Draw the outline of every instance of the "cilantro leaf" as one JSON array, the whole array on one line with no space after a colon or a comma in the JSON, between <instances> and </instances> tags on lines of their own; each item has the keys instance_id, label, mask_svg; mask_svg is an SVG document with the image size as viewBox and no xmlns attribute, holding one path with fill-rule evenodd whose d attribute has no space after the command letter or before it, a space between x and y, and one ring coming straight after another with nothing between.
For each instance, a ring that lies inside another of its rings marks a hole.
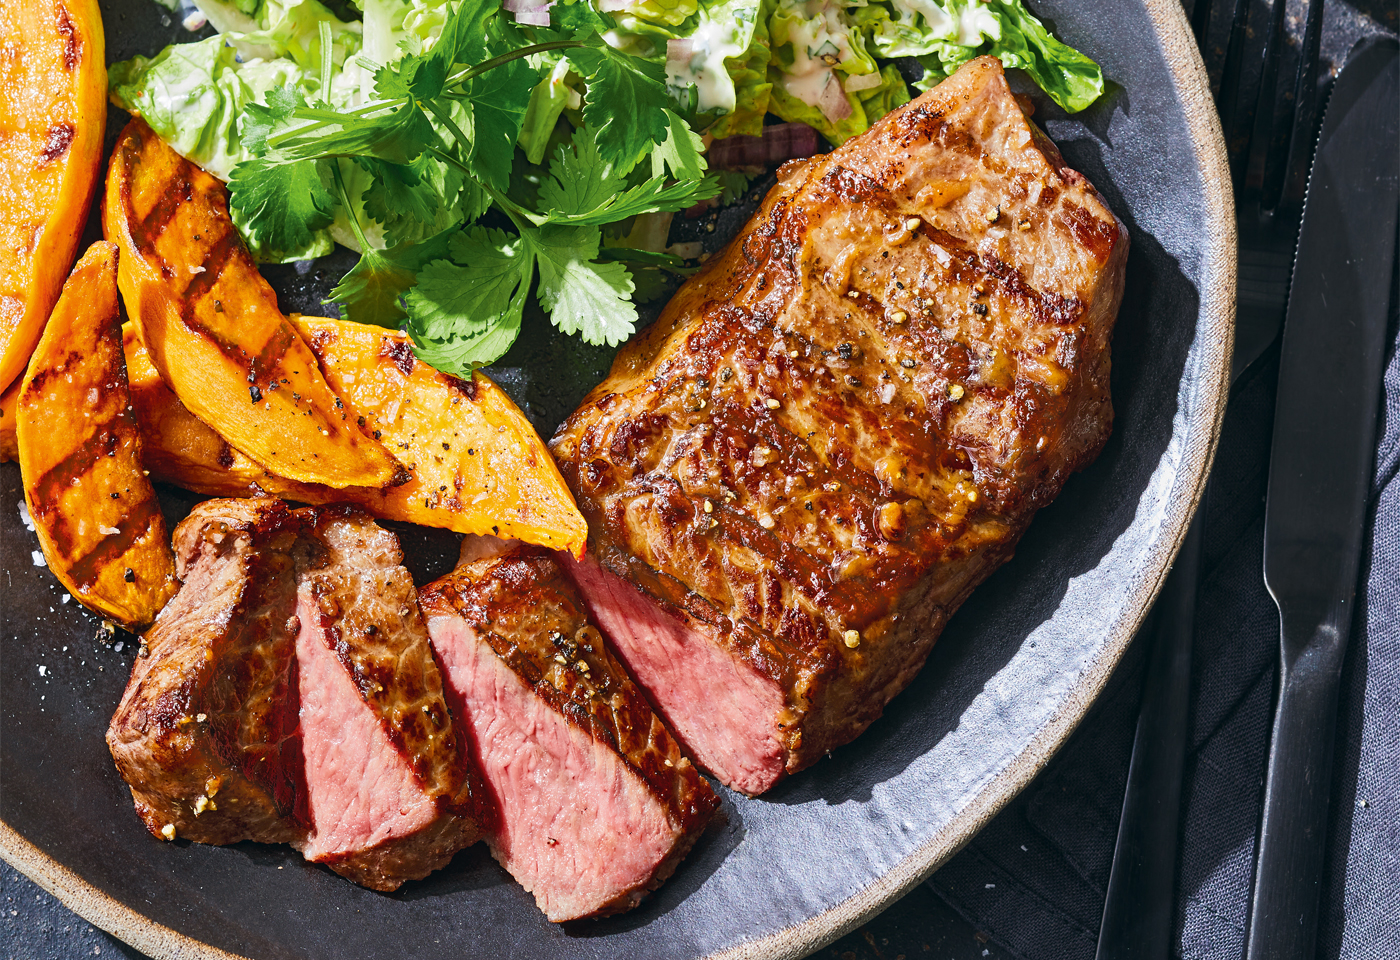
<instances>
[{"instance_id":1,"label":"cilantro leaf","mask_svg":"<svg viewBox=\"0 0 1400 960\"><path fill-rule=\"evenodd\" d=\"M549 212L536 222L603 225L645 213L683 209L717 194L719 189L714 180L683 180L667 187L664 176L660 175L623 191L625 179L614 172L613 165L603 160L596 144L586 131L576 132L571 145L561 146L551 164L550 175L540 186L538 193L540 202Z\"/></svg>"},{"instance_id":2,"label":"cilantro leaf","mask_svg":"<svg viewBox=\"0 0 1400 960\"><path fill-rule=\"evenodd\" d=\"M414 283L414 272L395 262L382 251L367 246L362 252L360 259L331 292L330 299L341 305L345 318L354 322L390 327L398 327L406 315L398 300Z\"/></svg>"},{"instance_id":3,"label":"cilantro leaf","mask_svg":"<svg viewBox=\"0 0 1400 960\"><path fill-rule=\"evenodd\" d=\"M510 309L478 335L457 336L441 341L414 337L413 346L415 355L424 362L438 370L467 380L475 368L492 363L506 353L517 338L520 330L525 296L521 294L511 301Z\"/></svg>"},{"instance_id":4,"label":"cilantro leaf","mask_svg":"<svg viewBox=\"0 0 1400 960\"><path fill-rule=\"evenodd\" d=\"M610 18L594 9L593 5L585 0L557 0L550 10L553 29L577 37L585 37L604 34L614 26Z\"/></svg>"},{"instance_id":5,"label":"cilantro leaf","mask_svg":"<svg viewBox=\"0 0 1400 960\"><path fill-rule=\"evenodd\" d=\"M455 235L450 244L451 259L431 262L419 273L418 283L405 299L416 354L432 366L460 376L469 375L473 367L489 363L503 355L517 337L534 267L534 254L520 239L498 231L477 228Z\"/></svg>"},{"instance_id":6,"label":"cilantro leaf","mask_svg":"<svg viewBox=\"0 0 1400 960\"><path fill-rule=\"evenodd\" d=\"M571 144L561 145L550 163L550 176L541 183L538 193L539 199L545 208L569 214L592 210L604 205L615 196L625 183L624 177L615 173L613 165L603 160L593 137L584 130L575 133Z\"/></svg>"},{"instance_id":7,"label":"cilantro leaf","mask_svg":"<svg viewBox=\"0 0 1400 960\"><path fill-rule=\"evenodd\" d=\"M751 174L740 171L721 170L716 174L721 188L719 196L719 202L721 206L727 206L742 198L747 192L754 181L760 178L760 174Z\"/></svg>"},{"instance_id":8,"label":"cilantro leaf","mask_svg":"<svg viewBox=\"0 0 1400 960\"><path fill-rule=\"evenodd\" d=\"M450 12L444 24L438 41L427 57L440 66L445 77L455 64L474 63L484 58L486 50L486 23L495 14L499 20L500 0L461 0L455 9ZM440 87L438 93L423 94L419 96L437 96L440 91Z\"/></svg>"},{"instance_id":9,"label":"cilantro leaf","mask_svg":"<svg viewBox=\"0 0 1400 960\"><path fill-rule=\"evenodd\" d=\"M239 134L245 147L255 156L262 156L268 151L267 142L268 137L290 127L295 111L306 106L302 93L293 83L270 89L266 95L266 105L249 100L239 121Z\"/></svg>"},{"instance_id":10,"label":"cilantro leaf","mask_svg":"<svg viewBox=\"0 0 1400 960\"><path fill-rule=\"evenodd\" d=\"M521 235L535 251L540 277L537 295L541 303L550 313L551 323L567 334L579 333L587 343L615 345L626 339L635 329L637 311L630 299L634 285L625 267L619 262L592 263L599 251L600 233L598 227L569 227L551 226Z\"/></svg>"},{"instance_id":11,"label":"cilantro leaf","mask_svg":"<svg viewBox=\"0 0 1400 960\"><path fill-rule=\"evenodd\" d=\"M474 174L493 189L503 192L508 189L514 160L515 144L520 132L532 92L540 78L538 73L525 59L516 59L471 79L467 84L472 116L472 141L467 163Z\"/></svg>"},{"instance_id":12,"label":"cilantro leaf","mask_svg":"<svg viewBox=\"0 0 1400 960\"><path fill-rule=\"evenodd\" d=\"M669 132L668 108L671 102L665 86L664 65L619 53L598 39L586 47L569 51L569 60L587 79L587 92L583 107L585 124L595 132L601 156L622 171L630 170L654 145L665 141Z\"/></svg>"},{"instance_id":13,"label":"cilantro leaf","mask_svg":"<svg viewBox=\"0 0 1400 960\"><path fill-rule=\"evenodd\" d=\"M388 229L412 222L432 225L437 214L441 192L428 178L428 166L434 162L426 155L422 155L410 164L396 164L370 157L355 157L356 163L371 175L371 185L363 194L363 206L367 215Z\"/></svg>"},{"instance_id":14,"label":"cilantro leaf","mask_svg":"<svg viewBox=\"0 0 1400 960\"><path fill-rule=\"evenodd\" d=\"M390 112L363 117L336 115L338 129L294 135L278 146L279 154L289 160L314 159L336 156L371 156L397 163L408 163L422 153L426 147L437 142L438 135L416 101L410 97ZM323 111L299 111L300 116L322 115Z\"/></svg>"},{"instance_id":15,"label":"cilantro leaf","mask_svg":"<svg viewBox=\"0 0 1400 960\"><path fill-rule=\"evenodd\" d=\"M374 91L377 98L388 100L396 100L414 97L421 99L430 99L440 95L446 80L446 68L441 62L428 56L407 55L395 64L382 66L374 73L375 83Z\"/></svg>"},{"instance_id":16,"label":"cilantro leaf","mask_svg":"<svg viewBox=\"0 0 1400 960\"><path fill-rule=\"evenodd\" d=\"M665 111L668 126L666 140L651 152L652 177L662 177L668 168L673 177L679 180L700 180L704 175L708 165L701 152L705 147L701 137L695 133L684 119L669 109Z\"/></svg>"},{"instance_id":17,"label":"cilantro leaf","mask_svg":"<svg viewBox=\"0 0 1400 960\"><path fill-rule=\"evenodd\" d=\"M261 158L241 162L233 169L229 187L232 212L249 243L262 259L286 259L293 255L303 254L325 244L316 234L332 223L335 201L323 181L317 162L305 161L288 164L273 164Z\"/></svg>"},{"instance_id":18,"label":"cilantro leaf","mask_svg":"<svg viewBox=\"0 0 1400 960\"><path fill-rule=\"evenodd\" d=\"M549 220L553 222L583 225L588 224L603 225L641 214L685 209L716 195L720 191L717 183L712 177L702 181L680 181L666 186L664 178L656 177L616 195L595 209L557 215L551 214Z\"/></svg>"},{"instance_id":19,"label":"cilantro leaf","mask_svg":"<svg viewBox=\"0 0 1400 960\"><path fill-rule=\"evenodd\" d=\"M533 275L533 252L525 248L520 239L496 230L474 228L454 236L449 245L451 259L435 261L426 265L406 299L411 331L418 337L436 340L444 340L464 334L475 335L506 313L519 287L527 286Z\"/></svg>"}]
</instances>

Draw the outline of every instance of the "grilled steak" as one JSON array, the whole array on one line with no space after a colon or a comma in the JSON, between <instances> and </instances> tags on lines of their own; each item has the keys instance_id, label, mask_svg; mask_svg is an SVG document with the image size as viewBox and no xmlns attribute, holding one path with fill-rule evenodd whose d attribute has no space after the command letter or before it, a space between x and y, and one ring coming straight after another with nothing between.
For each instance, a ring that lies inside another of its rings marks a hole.
<instances>
[{"instance_id":1,"label":"grilled steak","mask_svg":"<svg viewBox=\"0 0 1400 960\"><path fill-rule=\"evenodd\" d=\"M473 749L501 812L501 821L487 837L494 854L553 921L611 914L632 908L675 869L715 811L719 802L586 619L582 602L549 552L488 538L468 538L458 570L424 589L422 600L433 642L446 671L454 712L470 731Z\"/></svg>"},{"instance_id":2,"label":"grilled steak","mask_svg":"<svg viewBox=\"0 0 1400 960\"><path fill-rule=\"evenodd\" d=\"M916 673L948 618L976 586L1009 557L1035 512L1055 497L1068 476L1094 459L1110 431L1109 342L1122 293L1127 231L1018 106L995 59L984 56L833 153L786 165L760 210L736 239L680 290L654 327L623 350L611 373L558 432L552 447L591 527L590 557L573 571L598 624L696 761L730 786L755 795L861 733Z\"/></svg>"},{"instance_id":3,"label":"grilled steak","mask_svg":"<svg viewBox=\"0 0 1400 960\"><path fill-rule=\"evenodd\" d=\"M454 853L477 840L488 811L480 782L466 757L443 695L443 683L397 538L355 507L330 507L296 510L307 531L299 562L297 658L299 663L300 716L312 832L300 846L304 855L369 888L390 891L445 865Z\"/></svg>"},{"instance_id":4,"label":"grilled steak","mask_svg":"<svg viewBox=\"0 0 1400 960\"><path fill-rule=\"evenodd\" d=\"M212 500L201 504L176 528L173 537L181 590L164 608L143 641L150 655L137 658L127 689L108 730L107 741L120 773L131 787L137 812L153 835L220 844L246 839L268 842L298 841L307 830L302 788L302 760L297 729L295 634L296 581L292 553L299 525L280 500Z\"/></svg>"}]
</instances>

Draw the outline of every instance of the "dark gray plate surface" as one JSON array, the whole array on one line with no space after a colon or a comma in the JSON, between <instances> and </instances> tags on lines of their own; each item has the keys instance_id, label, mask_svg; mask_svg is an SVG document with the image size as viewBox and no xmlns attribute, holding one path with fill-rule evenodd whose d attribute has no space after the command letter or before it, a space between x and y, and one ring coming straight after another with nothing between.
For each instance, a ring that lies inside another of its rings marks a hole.
<instances>
[{"instance_id":1,"label":"dark gray plate surface","mask_svg":"<svg viewBox=\"0 0 1400 960\"><path fill-rule=\"evenodd\" d=\"M920 677L862 738L757 801L725 793L726 823L711 830L669 883L634 913L605 921L551 926L480 845L458 855L447 869L392 896L363 891L284 848L159 843L144 833L102 738L135 654L130 636L119 650L96 639L96 624L30 556L38 543L19 521L19 470L0 466L0 567L4 574L0 690L0 853L89 919L158 957L344 958L601 957L798 956L836 936L931 872L1030 779L1084 714L1143 616L1190 516L1214 445L1230 342L1234 276L1233 215L1206 83L1175 0L1037 0L1034 5L1065 39L1100 60L1113 85L1102 103L1071 120L1039 97L1037 118L1132 230L1127 292L1114 340L1115 433L1101 457L1037 518L1017 553L956 615ZM605 371L607 354L558 337L537 317L495 373L546 434ZM147 0L104 3L110 58L153 52L184 31ZM310 311L349 259L333 259L304 273L289 267L270 271L286 308ZM456 537L399 526L419 582L451 566ZM177 513L193 502L170 490L166 505ZM724 237L737 226L731 215L709 236Z\"/></svg>"}]
</instances>

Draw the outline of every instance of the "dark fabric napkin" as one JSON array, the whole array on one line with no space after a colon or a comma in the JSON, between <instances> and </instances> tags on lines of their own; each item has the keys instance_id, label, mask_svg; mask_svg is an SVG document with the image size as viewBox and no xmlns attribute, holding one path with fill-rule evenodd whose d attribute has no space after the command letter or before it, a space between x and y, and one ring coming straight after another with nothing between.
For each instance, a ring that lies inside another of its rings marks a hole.
<instances>
[{"instance_id":1,"label":"dark fabric napkin","mask_svg":"<svg viewBox=\"0 0 1400 960\"><path fill-rule=\"evenodd\" d=\"M1278 654L1278 614L1261 577L1263 524L1277 368L1276 353L1238 384L1225 421L1209 503L1193 658L1193 715L1185 782L1176 912L1177 951L1184 959L1241 957L1270 730ZM1092 960L1114 847L1144 674L1144 629L1085 722L1037 780L961 852L927 882L947 903L1011 954L1026 960ZM1345 667L1336 751L1319 956L1360 960L1400 959L1400 476L1400 357L1397 353L1396 294L1392 294L1392 339L1384 387L1368 540L1363 551L1357 610Z\"/></svg>"}]
</instances>

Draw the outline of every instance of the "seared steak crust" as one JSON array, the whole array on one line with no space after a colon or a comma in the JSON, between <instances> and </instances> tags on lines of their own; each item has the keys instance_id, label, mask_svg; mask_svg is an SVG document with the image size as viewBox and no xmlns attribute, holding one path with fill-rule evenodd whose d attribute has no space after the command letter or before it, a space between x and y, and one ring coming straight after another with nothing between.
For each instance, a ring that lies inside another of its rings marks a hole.
<instances>
[{"instance_id":1,"label":"seared steak crust","mask_svg":"<svg viewBox=\"0 0 1400 960\"><path fill-rule=\"evenodd\" d=\"M333 690L318 689L315 696L330 699L319 716L369 710L388 750L353 757L331 745L307 746L308 755L317 754L309 772L314 831L303 846L306 855L356 882L375 889L391 890L443 866L458 850L477 840L488 814L484 791L444 699L443 682L397 538L355 507L309 507L294 511L307 533L299 549L303 642L319 643L331 652L351 682L358 700L336 704ZM387 827L373 818L362 792L383 790L393 782L417 809L408 828ZM346 782L342 765L361 761L368 765ZM397 784L406 766L412 784ZM310 694L303 689L303 721Z\"/></svg>"},{"instance_id":2,"label":"seared steak crust","mask_svg":"<svg viewBox=\"0 0 1400 960\"><path fill-rule=\"evenodd\" d=\"M221 844L247 839L268 842L295 842L307 832L300 743L297 734L296 661L294 656L296 587L292 550L299 526L281 501L211 500L199 505L173 532L181 590L165 607L143 641L150 655L138 658L122 700L109 727L107 742L122 776L131 788L137 812L153 835Z\"/></svg>"},{"instance_id":3,"label":"seared steak crust","mask_svg":"<svg viewBox=\"0 0 1400 960\"><path fill-rule=\"evenodd\" d=\"M1110 431L1109 340L1122 292L1128 235L1096 193L1021 112L994 58L981 58L831 154L788 164L760 210L735 240L682 288L654 327L620 353L611 374L558 431L552 447L590 525L592 561L650 594L666 610L777 687L784 706L767 723L782 746L781 764L767 778L742 779L714 769L721 779L756 793L860 733L914 676L949 616L993 569L1008 559L1034 513L1056 496L1067 477L1094 459ZM706 710L705 703L665 702L665 681L638 675L683 738L689 729L680 713ZM598 577L579 578L598 613ZM687 742L702 762L715 751Z\"/></svg>"},{"instance_id":4,"label":"seared steak crust","mask_svg":"<svg viewBox=\"0 0 1400 960\"><path fill-rule=\"evenodd\" d=\"M576 785L578 802L588 804L589 789L630 791L647 810L638 823L604 821L586 825L610 842L643 844L642 833L661 833L659 838L645 837L659 853L638 870L636 864L618 864L621 877L599 864L589 865L591 835L517 836L535 812L524 808L549 802L526 792L496 797L502 808L502 829L487 837L496 855L535 895L552 920L608 915L630 909L673 872L718 808L718 797L682 752L670 732L606 646L596 627L589 622L581 598L550 551L481 537L465 545L463 561L453 573L423 588L421 599L435 641L452 677L466 676L464 651L446 651L442 645L465 642L483 645L548 709L539 713L579 730L599 750L582 770L557 757L559 777L586 779ZM465 699L458 716L469 715L478 732L516 721L534 725L528 717L495 717L500 704ZM481 756L487 775L520 765L520 758ZM537 729L533 744L542 749L558 749L559 737ZM503 772L493 784L498 790L518 789ZM630 772L616 781L608 770L619 760ZM637 805L609 804L607 810L637 809Z\"/></svg>"},{"instance_id":5,"label":"seared steak crust","mask_svg":"<svg viewBox=\"0 0 1400 960\"><path fill-rule=\"evenodd\" d=\"M542 699L570 723L619 754L668 806L676 826L686 831L702 827L718 807L718 798L690 763L630 677L609 652L596 627L590 623L578 592L564 575L553 552L521 544L502 556L482 558L465 564L422 590L421 603L429 615L446 609L463 618L490 647Z\"/></svg>"}]
</instances>

